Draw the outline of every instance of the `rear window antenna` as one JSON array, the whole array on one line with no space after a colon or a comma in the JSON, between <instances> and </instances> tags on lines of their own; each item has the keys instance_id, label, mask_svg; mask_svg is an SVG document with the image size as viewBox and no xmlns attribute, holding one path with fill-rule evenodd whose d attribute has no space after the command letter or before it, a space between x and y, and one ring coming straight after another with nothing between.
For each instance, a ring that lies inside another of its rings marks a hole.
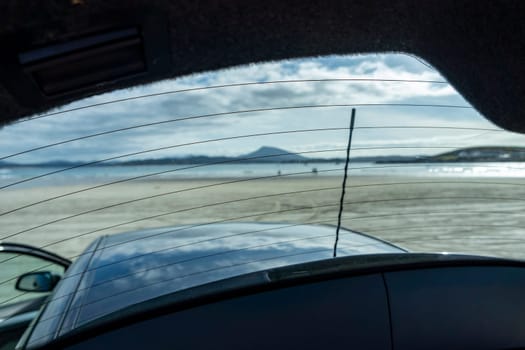
<instances>
[{"instance_id":1,"label":"rear window antenna","mask_svg":"<svg viewBox=\"0 0 525 350\"><path fill-rule=\"evenodd\" d=\"M346 182L348 173L348 169L350 157L350 152L352 140L352 136L354 127L356 113L356 109L352 107L351 114L348 141L346 152L346 158L345 163L343 180L340 201L338 217L338 221L336 231L335 240L333 250L333 258L337 258L337 247L339 239L339 232L340 230L342 217L345 194Z\"/></svg>"}]
</instances>

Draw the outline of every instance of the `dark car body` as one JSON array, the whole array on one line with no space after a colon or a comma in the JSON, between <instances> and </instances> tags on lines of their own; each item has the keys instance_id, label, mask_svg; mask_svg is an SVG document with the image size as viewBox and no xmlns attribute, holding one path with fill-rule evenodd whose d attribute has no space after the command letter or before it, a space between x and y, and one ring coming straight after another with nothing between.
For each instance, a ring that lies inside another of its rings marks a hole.
<instances>
[{"instance_id":1,"label":"dark car body","mask_svg":"<svg viewBox=\"0 0 525 350\"><path fill-rule=\"evenodd\" d=\"M331 258L335 228L330 226L251 223L231 223L173 227L100 237L74 262L19 343L19 349L85 349L117 347L142 348L145 343L154 343L158 349L215 347L220 348L290 348L300 343L304 349L319 348L326 338L338 346L347 345L371 349L408 349L431 348L466 349L520 348L525 345L525 302L521 296L525 286L525 264L519 261L451 254L415 254L374 238L347 230L340 231L339 258Z\"/></svg>"},{"instance_id":2,"label":"dark car body","mask_svg":"<svg viewBox=\"0 0 525 350\"><path fill-rule=\"evenodd\" d=\"M28 342L29 348L45 344L59 338L80 327L108 315L117 314L127 307L190 288L229 278L267 269L331 258L335 227L323 225L276 224L264 223L226 223L218 224L174 227L125 233L101 237L92 243L68 270L50 298L34 327ZM368 254L404 254L405 250L380 240L347 230L340 230L341 239L338 249L340 256L348 256Z\"/></svg>"}]
</instances>

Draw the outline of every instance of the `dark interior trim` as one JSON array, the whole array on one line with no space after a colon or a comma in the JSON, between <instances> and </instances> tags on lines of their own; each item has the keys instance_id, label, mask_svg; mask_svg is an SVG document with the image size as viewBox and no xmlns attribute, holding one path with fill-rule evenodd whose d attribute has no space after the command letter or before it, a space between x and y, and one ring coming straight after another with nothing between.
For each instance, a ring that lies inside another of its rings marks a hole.
<instances>
[{"instance_id":1,"label":"dark interior trim","mask_svg":"<svg viewBox=\"0 0 525 350\"><path fill-rule=\"evenodd\" d=\"M395 1L369 0L280 1L231 0L224 2L213 0L132 0L123 5L119 0L68 1L5 0L0 2L0 44L2 48L0 67L0 124L39 113L75 100L115 89L201 72L257 62L324 55L387 52L404 52L416 55L428 61L483 115L499 126L517 132L525 132L525 85L522 81L525 74L525 20L525 2L518 0L481 1L477 0L399 0ZM11 78L22 73L17 58L21 52L74 39L93 31L137 25L148 29L144 31L146 54L159 69L137 78L96 85L75 94L48 99L30 93L31 84L23 84Z\"/></svg>"}]
</instances>

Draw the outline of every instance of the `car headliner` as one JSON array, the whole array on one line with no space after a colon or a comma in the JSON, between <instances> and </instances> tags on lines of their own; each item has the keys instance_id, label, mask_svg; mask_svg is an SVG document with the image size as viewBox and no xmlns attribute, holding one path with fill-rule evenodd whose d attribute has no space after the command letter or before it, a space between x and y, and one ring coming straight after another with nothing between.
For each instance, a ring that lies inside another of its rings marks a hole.
<instances>
[{"instance_id":1,"label":"car headliner","mask_svg":"<svg viewBox=\"0 0 525 350\"><path fill-rule=\"evenodd\" d=\"M420 56L437 68L476 109L498 125L509 130L525 132L525 87L523 83L525 54L525 20L525 1L504 1L410 0L390 1L368 0L364 1L328 0L319 1L173 0L152 1L144 0L127 1L125 5L118 0L81 0L29 1L1 0L0 5L0 41L2 48L0 75L0 124L45 111L74 100L103 92L162 79L255 62L307 56L379 52L406 52ZM155 39L163 48L156 59L168 58L169 64L166 70L158 74L146 74L139 79L98 84L81 92L47 99L29 106L10 92L7 80L9 62L16 61L19 53L23 50L61 41L96 30L130 24L147 15L154 15L159 26L165 25L167 33L165 40L159 37Z\"/></svg>"}]
</instances>

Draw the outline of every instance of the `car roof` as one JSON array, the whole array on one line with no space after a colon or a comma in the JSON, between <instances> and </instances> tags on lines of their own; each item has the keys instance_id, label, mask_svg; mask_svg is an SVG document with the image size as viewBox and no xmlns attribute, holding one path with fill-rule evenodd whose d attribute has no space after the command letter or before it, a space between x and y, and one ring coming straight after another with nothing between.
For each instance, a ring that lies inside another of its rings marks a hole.
<instances>
[{"instance_id":1,"label":"car roof","mask_svg":"<svg viewBox=\"0 0 525 350\"><path fill-rule=\"evenodd\" d=\"M335 227L327 225L283 224L271 223L223 223L217 224L182 226L145 230L102 237L88 248L61 280L47 306L42 313L28 344L50 341L54 337L64 335L86 324L129 307L164 295L176 293L191 288L238 276L269 269L331 258ZM348 230L341 229L337 256L349 256L379 254L404 254L406 250L372 237ZM247 248L243 242L249 237L251 245Z\"/></svg>"}]
</instances>

